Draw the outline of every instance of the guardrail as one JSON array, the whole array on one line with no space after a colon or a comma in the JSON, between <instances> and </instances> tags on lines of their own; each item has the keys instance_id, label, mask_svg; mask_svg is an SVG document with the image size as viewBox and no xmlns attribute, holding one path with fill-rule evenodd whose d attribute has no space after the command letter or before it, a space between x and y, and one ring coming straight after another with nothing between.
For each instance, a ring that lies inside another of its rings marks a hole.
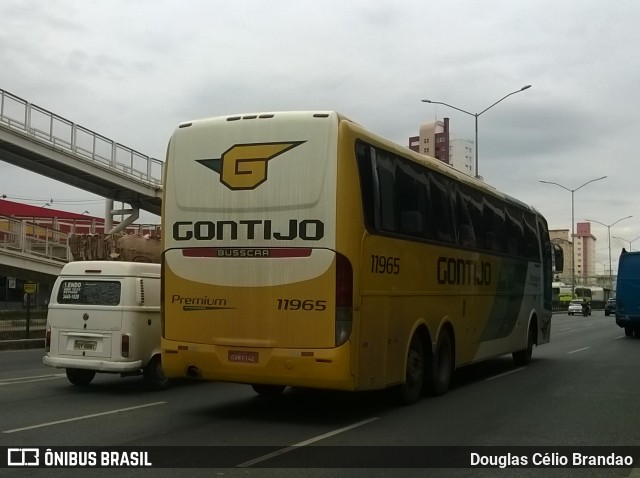
<instances>
[{"instance_id":1,"label":"guardrail","mask_svg":"<svg viewBox=\"0 0 640 478\"><path fill-rule=\"evenodd\" d=\"M15 130L26 133L36 140L43 142L101 166L115 169L137 180L147 182L157 187L161 187L163 167L163 161L157 160L116 142L12 94L0 88L0 122Z\"/></svg>"},{"instance_id":2,"label":"guardrail","mask_svg":"<svg viewBox=\"0 0 640 478\"><path fill-rule=\"evenodd\" d=\"M24 311L9 313L0 313L0 344L4 341L43 338L45 337L46 319L47 310L34 310L28 314Z\"/></svg>"}]
</instances>

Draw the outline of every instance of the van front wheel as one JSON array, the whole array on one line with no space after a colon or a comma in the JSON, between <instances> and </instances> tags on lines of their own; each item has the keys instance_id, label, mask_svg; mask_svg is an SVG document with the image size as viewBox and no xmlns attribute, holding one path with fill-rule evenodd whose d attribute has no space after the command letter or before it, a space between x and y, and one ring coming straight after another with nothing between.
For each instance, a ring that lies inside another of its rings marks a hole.
<instances>
[{"instance_id":1,"label":"van front wheel","mask_svg":"<svg viewBox=\"0 0 640 478\"><path fill-rule=\"evenodd\" d=\"M92 370L81 369L65 368L67 378L71 384L79 386L84 386L89 385L95 376L96 372Z\"/></svg>"},{"instance_id":2,"label":"van front wheel","mask_svg":"<svg viewBox=\"0 0 640 478\"><path fill-rule=\"evenodd\" d=\"M149 362L143 371L144 381L149 388L156 390L160 390L166 388L169 383L169 378L164 373L162 366L160 355L155 355Z\"/></svg>"}]
</instances>

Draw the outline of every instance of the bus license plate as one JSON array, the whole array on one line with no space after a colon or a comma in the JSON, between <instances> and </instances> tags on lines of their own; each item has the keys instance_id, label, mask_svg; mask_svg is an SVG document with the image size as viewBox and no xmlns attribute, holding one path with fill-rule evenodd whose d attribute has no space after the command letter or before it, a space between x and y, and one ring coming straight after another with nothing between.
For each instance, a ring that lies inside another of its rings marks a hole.
<instances>
[{"instance_id":1,"label":"bus license plate","mask_svg":"<svg viewBox=\"0 0 640 478\"><path fill-rule=\"evenodd\" d=\"M74 345L74 350L89 351L95 351L97 347L97 341L83 340L75 340Z\"/></svg>"},{"instance_id":2,"label":"bus license plate","mask_svg":"<svg viewBox=\"0 0 640 478\"><path fill-rule=\"evenodd\" d=\"M248 351L237 351L230 350L228 353L228 358L229 362L244 363L259 363L259 356L258 352Z\"/></svg>"}]
</instances>

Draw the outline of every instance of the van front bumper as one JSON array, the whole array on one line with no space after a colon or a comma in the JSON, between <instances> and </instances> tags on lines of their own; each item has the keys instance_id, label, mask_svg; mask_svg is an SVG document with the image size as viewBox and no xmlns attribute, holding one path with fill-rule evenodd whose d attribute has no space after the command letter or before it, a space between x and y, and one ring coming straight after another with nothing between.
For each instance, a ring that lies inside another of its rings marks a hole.
<instances>
[{"instance_id":1,"label":"van front bumper","mask_svg":"<svg viewBox=\"0 0 640 478\"><path fill-rule=\"evenodd\" d=\"M56 357L45 355L43 358L43 363L48 366L58 368L68 368L94 370L98 372L115 373L125 373L138 371L142 369L142 360L138 360L127 362L120 362L103 360Z\"/></svg>"}]
</instances>

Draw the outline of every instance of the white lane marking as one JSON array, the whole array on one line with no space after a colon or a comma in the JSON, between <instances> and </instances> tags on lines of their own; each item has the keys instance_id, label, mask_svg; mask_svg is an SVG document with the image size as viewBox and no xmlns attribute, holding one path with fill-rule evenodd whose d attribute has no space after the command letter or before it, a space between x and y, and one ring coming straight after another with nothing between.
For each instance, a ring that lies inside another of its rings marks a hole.
<instances>
[{"instance_id":1,"label":"white lane marking","mask_svg":"<svg viewBox=\"0 0 640 478\"><path fill-rule=\"evenodd\" d=\"M373 417L362 421L327 433L301 442L274 452L262 456L240 464L236 467L249 467L255 464L272 458L294 450L297 448L302 447L341 433L364 425L379 419L379 417Z\"/></svg>"},{"instance_id":2,"label":"white lane marking","mask_svg":"<svg viewBox=\"0 0 640 478\"><path fill-rule=\"evenodd\" d=\"M499 374L485 379L487 381L503 377L519 371L524 370L525 367L521 367L516 369Z\"/></svg>"},{"instance_id":3,"label":"white lane marking","mask_svg":"<svg viewBox=\"0 0 640 478\"><path fill-rule=\"evenodd\" d=\"M571 354L579 352L586 350L590 348L589 346L581 348L571 351L567 352L567 354Z\"/></svg>"},{"instance_id":4,"label":"white lane marking","mask_svg":"<svg viewBox=\"0 0 640 478\"><path fill-rule=\"evenodd\" d=\"M164 401L160 401L141 405L108 411L99 413L50 422L30 426L26 427L2 431L2 433L8 434L28 430L50 426L65 423L108 415L118 413L149 407L168 403Z\"/></svg>"},{"instance_id":5,"label":"white lane marking","mask_svg":"<svg viewBox=\"0 0 640 478\"><path fill-rule=\"evenodd\" d=\"M52 374L36 376L25 377L21 377L6 379L0 379L0 386L12 385L26 383L48 380L57 379L65 376L65 373L58 374Z\"/></svg>"}]
</instances>

